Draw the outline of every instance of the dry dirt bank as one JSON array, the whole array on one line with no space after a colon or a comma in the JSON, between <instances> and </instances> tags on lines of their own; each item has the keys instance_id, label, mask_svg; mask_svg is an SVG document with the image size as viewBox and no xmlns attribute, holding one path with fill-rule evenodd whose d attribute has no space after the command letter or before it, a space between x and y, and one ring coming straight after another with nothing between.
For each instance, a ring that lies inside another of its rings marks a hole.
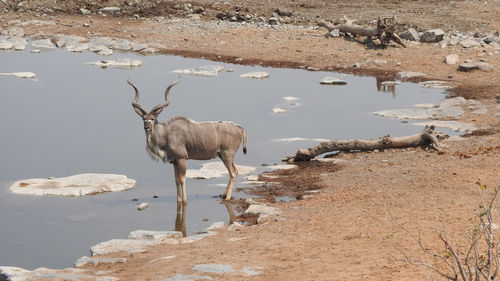
<instances>
[{"instance_id":1,"label":"dry dirt bank","mask_svg":"<svg viewBox=\"0 0 500 281\"><path fill-rule=\"evenodd\" d=\"M201 21L194 19L171 20L168 15L183 16L173 2L157 1L157 7L146 8L146 1L133 1L136 5L126 5L121 1L26 1L27 7L15 12L11 10L0 15L3 25L12 20L36 19L54 21L55 25L30 26L26 32L40 36L62 33L88 37L109 36L166 46L161 52L240 63L289 67L310 66L328 70L389 76L403 70L425 72L428 79L439 79L449 81L458 87L454 94L480 99L489 109L486 115L468 113L462 118L486 129L459 142L446 141L445 154L440 154L419 149L389 150L377 153L340 154L338 164L306 165L283 178L284 184L294 184L298 189L321 188L322 192L309 199L288 203L272 203L283 211L276 221L230 231L226 230L193 244L159 246L140 254L122 254L127 257L127 263L86 268L96 277L105 270L105 275L118 277L122 280L157 280L177 274L200 274L191 269L193 265L210 263L227 264L238 270L246 266L262 266L260 275L250 277L239 273L204 274L220 280L430 280L429 271L392 260L381 248L395 243L418 256L425 257L407 235L401 232L389 218L383 202L386 197L397 219L414 230L420 229L423 240L436 250L441 248L433 228L436 212L453 233L461 234L478 203L475 182L479 181L493 188L500 186L500 117L494 115L498 107L494 97L500 94L500 62L498 53L490 55L481 48L465 50L458 46L441 49L435 44L417 44L405 49L392 46L385 50L371 49L351 41L324 38L325 29L311 28L320 19L337 19L345 15L368 23L381 14L395 13L404 26L415 26L421 29L437 27L465 32L490 31L500 29L499 1L351 1L347 2L333 1L229 1L221 5L208 1L190 2L205 8L206 14L201 16ZM218 12L246 11L256 17L269 17L276 8L290 9L295 14L289 22L305 25L269 28L250 24L203 22L215 18ZM458 53L461 61L468 59L476 61L482 58L495 67L493 71L457 72L456 66L443 64L443 58L450 53ZM74 12L83 6L95 12L100 8L114 5L124 7L125 13L117 16L78 15ZM136 19L133 14L161 16ZM176 258L153 261L171 255ZM351 67L358 62L362 67Z\"/></svg>"}]
</instances>

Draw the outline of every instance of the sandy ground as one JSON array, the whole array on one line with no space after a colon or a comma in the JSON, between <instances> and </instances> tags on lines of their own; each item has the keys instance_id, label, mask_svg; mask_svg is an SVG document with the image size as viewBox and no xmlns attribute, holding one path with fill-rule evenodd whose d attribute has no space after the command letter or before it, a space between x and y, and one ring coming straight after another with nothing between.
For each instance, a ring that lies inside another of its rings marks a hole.
<instances>
[{"instance_id":1,"label":"sandy ground","mask_svg":"<svg viewBox=\"0 0 500 281\"><path fill-rule=\"evenodd\" d=\"M469 109L461 121L472 122L483 129L459 141L443 140L444 154L418 148L387 150L378 152L339 154L332 163L306 163L281 178L282 185L296 189L299 196L307 189L320 189L313 197L288 203L268 203L282 211L280 215L263 224L218 231L218 235L211 236L193 244L157 246L143 253L117 255L127 257L127 263L85 267L94 277L103 274L125 280L160 280L180 273L210 276L217 280L439 280L439 276L427 269L395 260L386 251L401 256L396 247L408 254L444 270L443 264L424 253L407 233L403 232L388 215L387 205L397 220L422 237L426 248L442 253L444 249L437 236L435 228L439 221L463 243L464 230L469 228L479 202L476 181L488 185L488 191L500 186L500 117L493 114L500 111L494 96L500 95L500 54L483 48L463 49L458 46L441 48L436 44L411 44L405 49L393 45L385 49L371 49L359 43L339 38L324 38L325 29L314 27L319 19L337 20L345 15L366 24L381 15L396 15L401 28L412 26L420 30L439 27L447 31L474 32L494 32L500 28L500 1L494 1L286 1L229 1L222 3L204 0L191 4L205 8L200 20L187 18L174 5L188 2L150 1L129 1L129 6L120 1L106 1L99 3L88 1L30 1L18 11L12 11L11 6L0 17L5 30L9 21L34 19L55 21L55 25L32 26L25 29L28 34L50 38L54 34L74 34L87 37L110 36L151 44L163 44L161 52L245 64L258 64L279 67L293 67L306 66L365 75L375 74L386 79L393 78L396 72L404 70L424 72L429 80L438 79L448 81L457 87L450 94L478 99L488 110L486 114L475 114ZM244 11L255 17L270 17L276 8L292 10L294 15L289 19L290 25L271 28L256 24L246 24L214 21L218 12ZM458 72L456 65L443 64L444 56L457 53L461 61L468 59L476 61L483 59L495 68L491 71ZM114 4L123 7L125 12L116 16L93 14L87 16L75 14L79 8L85 7L93 11ZM201 273L191 269L196 264L229 264L236 270L232 273ZM249 276L240 272L246 266L259 267L260 275ZM262 190L269 193L279 183L270 183ZM145 3L157 3L156 8ZM175 258L159 259L167 255Z\"/></svg>"}]
</instances>

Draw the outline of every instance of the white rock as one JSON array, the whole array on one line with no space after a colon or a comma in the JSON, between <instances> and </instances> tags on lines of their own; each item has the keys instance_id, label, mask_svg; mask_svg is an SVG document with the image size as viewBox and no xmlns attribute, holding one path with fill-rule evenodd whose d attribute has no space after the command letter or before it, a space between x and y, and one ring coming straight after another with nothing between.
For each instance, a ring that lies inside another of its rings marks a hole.
<instances>
[{"instance_id":1,"label":"white rock","mask_svg":"<svg viewBox=\"0 0 500 281\"><path fill-rule=\"evenodd\" d=\"M333 77L324 77L320 82L320 84L335 85L346 85L347 83L346 81Z\"/></svg>"},{"instance_id":2,"label":"white rock","mask_svg":"<svg viewBox=\"0 0 500 281\"><path fill-rule=\"evenodd\" d=\"M32 271L29 271L21 268L13 267L0 267L0 272L1 276L5 276L9 281L18 281L37 280L42 279L65 280L83 280L94 279L100 281L118 281L118 278L107 276L102 276L102 275L98 277L86 275L86 271L81 269L74 268L58 269L50 269L42 267L36 269Z\"/></svg>"},{"instance_id":3,"label":"white rock","mask_svg":"<svg viewBox=\"0 0 500 281\"><path fill-rule=\"evenodd\" d=\"M50 49L54 49L55 47L55 45L48 39L40 39L42 40L38 40L32 41L32 48L39 48Z\"/></svg>"},{"instance_id":4,"label":"white rock","mask_svg":"<svg viewBox=\"0 0 500 281\"><path fill-rule=\"evenodd\" d=\"M92 47L95 46L103 45L107 47L110 47L115 44L115 40L109 37L94 37L96 38L92 38L89 43L90 48L94 48Z\"/></svg>"},{"instance_id":5,"label":"white rock","mask_svg":"<svg viewBox=\"0 0 500 281\"><path fill-rule=\"evenodd\" d=\"M114 53L111 49L108 48L98 51L98 54L104 56L109 56L113 54Z\"/></svg>"},{"instance_id":6,"label":"white rock","mask_svg":"<svg viewBox=\"0 0 500 281\"><path fill-rule=\"evenodd\" d=\"M284 170L291 169L297 167L296 165L282 164L280 165L274 165L268 166L266 167L272 170Z\"/></svg>"},{"instance_id":7,"label":"white rock","mask_svg":"<svg viewBox=\"0 0 500 281\"><path fill-rule=\"evenodd\" d=\"M427 88L444 89L450 89L451 87L451 86L448 82L436 80L431 80L429 81L425 81L418 83L419 86Z\"/></svg>"},{"instance_id":8,"label":"white rock","mask_svg":"<svg viewBox=\"0 0 500 281\"><path fill-rule=\"evenodd\" d=\"M433 125L436 127L444 128L448 128L453 130L457 132L468 132L472 131L477 130L477 126L476 128L473 124L468 123L464 123L455 121L445 121L433 120L435 121L421 122L417 123L413 123L413 125L420 126Z\"/></svg>"},{"instance_id":9,"label":"white rock","mask_svg":"<svg viewBox=\"0 0 500 281\"><path fill-rule=\"evenodd\" d=\"M210 66L204 66L193 69L178 69L171 72L182 74L194 75L201 76L214 77L218 76L219 73L224 70L224 67L219 65L214 65Z\"/></svg>"},{"instance_id":10,"label":"white rock","mask_svg":"<svg viewBox=\"0 0 500 281\"><path fill-rule=\"evenodd\" d=\"M447 56L446 56L444 60L444 63L451 65L457 64L459 60L459 58L458 54L451 54Z\"/></svg>"},{"instance_id":11,"label":"white rock","mask_svg":"<svg viewBox=\"0 0 500 281\"><path fill-rule=\"evenodd\" d=\"M426 75L426 74L419 72L406 71L402 71L397 73L397 77L400 79L406 79L420 77L425 77Z\"/></svg>"},{"instance_id":12,"label":"white rock","mask_svg":"<svg viewBox=\"0 0 500 281\"><path fill-rule=\"evenodd\" d=\"M260 79L262 79L270 77L270 74L266 72L248 72L250 73L241 74L240 77L243 78Z\"/></svg>"},{"instance_id":13,"label":"white rock","mask_svg":"<svg viewBox=\"0 0 500 281\"><path fill-rule=\"evenodd\" d=\"M0 42L0 50L9 50L13 48L14 46L15 45L9 42Z\"/></svg>"},{"instance_id":14,"label":"white rock","mask_svg":"<svg viewBox=\"0 0 500 281\"><path fill-rule=\"evenodd\" d=\"M205 238L209 236L217 234L214 232L206 232L208 233L203 233L194 235L187 237L181 239L181 243L184 244L189 243L193 243Z\"/></svg>"},{"instance_id":15,"label":"white rock","mask_svg":"<svg viewBox=\"0 0 500 281\"><path fill-rule=\"evenodd\" d=\"M470 38L467 39L460 42L460 43L463 48L470 48L482 45L477 41Z\"/></svg>"},{"instance_id":16,"label":"white rock","mask_svg":"<svg viewBox=\"0 0 500 281\"><path fill-rule=\"evenodd\" d=\"M250 205L244 213L247 214L257 214L274 215L279 214L282 212L280 210L274 207L269 206L265 205L256 204L254 205Z\"/></svg>"},{"instance_id":17,"label":"white rock","mask_svg":"<svg viewBox=\"0 0 500 281\"><path fill-rule=\"evenodd\" d=\"M149 204L146 202L142 202L144 203L139 203L141 204L137 205L137 209L141 211L146 209L147 207L148 209Z\"/></svg>"},{"instance_id":18,"label":"white rock","mask_svg":"<svg viewBox=\"0 0 500 281\"><path fill-rule=\"evenodd\" d=\"M430 108L434 108L438 107L437 105L433 104L416 104L412 105L413 107L420 108L428 109Z\"/></svg>"},{"instance_id":19,"label":"white rock","mask_svg":"<svg viewBox=\"0 0 500 281\"><path fill-rule=\"evenodd\" d=\"M101 255L112 253L121 252L131 253L144 252L146 251L147 247L151 246L155 246L163 243L163 240L147 240L125 239L111 239L113 240L105 241L93 246L90 249L92 256Z\"/></svg>"},{"instance_id":20,"label":"white rock","mask_svg":"<svg viewBox=\"0 0 500 281\"><path fill-rule=\"evenodd\" d=\"M169 238L182 238L183 236L182 232L178 231L162 231L140 230L135 230L128 235L128 239L143 240L155 240Z\"/></svg>"},{"instance_id":21,"label":"white rock","mask_svg":"<svg viewBox=\"0 0 500 281\"><path fill-rule=\"evenodd\" d=\"M202 164L199 170L188 169L186 173L186 178L199 179L207 179L220 177L228 173L226 168L222 162L218 161L219 162L209 162ZM257 169L255 167L236 165L237 168L240 175L251 174Z\"/></svg>"},{"instance_id":22,"label":"white rock","mask_svg":"<svg viewBox=\"0 0 500 281\"><path fill-rule=\"evenodd\" d=\"M149 47L148 46L147 44L133 43L135 44L132 44L131 50L134 51L141 51Z\"/></svg>"},{"instance_id":23,"label":"white rock","mask_svg":"<svg viewBox=\"0 0 500 281\"><path fill-rule=\"evenodd\" d=\"M0 76L12 76L20 78L34 78L36 77L35 73L29 72L15 72L13 73L0 73Z\"/></svg>"},{"instance_id":24,"label":"white rock","mask_svg":"<svg viewBox=\"0 0 500 281\"><path fill-rule=\"evenodd\" d=\"M39 178L24 180L15 182L10 188L12 192L20 194L39 195L80 196L96 194L105 192L120 191L131 189L135 186L136 181L123 175L109 174L81 174L68 177L44 179Z\"/></svg>"},{"instance_id":25,"label":"white rock","mask_svg":"<svg viewBox=\"0 0 500 281\"><path fill-rule=\"evenodd\" d=\"M89 45L86 43L69 43L71 44L67 44L66 49L71 52L83 52L88 50L89 49Z\"/></svg>"},{"instance_id":26,"label":"white rock","mask_svg":"<svg viewBox=\"0 0 500 281\"><path fill-rule=\"evenodd\" d=\"M225 227L225 223L221 221L222 222L216 222L214 223L204 230L204 232L206 232L216 230L223 229Z\"/></svg>"},{"instance_id":27,"label":"white rock","mask_svg":"<svg viewBox=\"0 0 500 281\"><path fill-rule=\"evenodd\" d=\"M287 96L282 98L282 99L286 101L291 101L298 100L298 98L296 97Z\"/></svg>"},{"instance_id":28,"label":"white rock","mask_svg":"<svg viewBox=\"0 0 500 281\"><path fill-rule=\"evenodd\" d=\"M35 49L31 50L31 53L40 53L41 52L40 49Z\"/></svg>"},{"instance_id":29,"label":"white rock","mask_svg":"<svg viewBox=\"0 0 500 281\"><path fill-rule=\"evenodd\" d=\"M446 99L442 102L440 106L436 108L414 108L406 109L386 110L375 112L375 114L387 117L403 119L457 119L465 113L461 107L474 102L468 101L461 97L455 97L457 98Z\"/></svg>"},{"instance_id":30,"label":"white rock","mask_svg":"<svg viewBox=\"0 0 500 281\"><path fill-rule=\"evenodd\" d=\"M283 113L287 111L281 108L276 107L271 110L273 114L274 113Z\"/></svg>"},{"instance_id":31,"label":"white rock","mask_svg":"<svg viewBox=\"0 0 500 281\"><path fill-rule=\"evenodd\" d=\"M109 7L105 7L99 10L102 12L105 13L118 13L122 10L121 9L120 7L111 6Z\"/></svg>"},{"instance_id":32,"label":"white rock","mask_svg":"<svg viewBox=\"0 0 500 281\"><path fill-rule=\"evenodd\" d=\"M131 49L131 45L129 41L130 40L124 39L120 39L116 41L113 47L114 49L118 50L129 51Z\"/></svg>"},{"instance_id":33,"label":"white rock","mask_svg":"<svg viewBox=\"0 0 500 281\"><path fill-rule=\"evenodd\" d=\"M76 261L74 265L77 268L84 266L88 264L92 264L95 266L102 264L109 264L124 263L128 260L125 258L97 258L93 257L83 256Z\"/></svg>"},{"instance_id":34,"label":"white rock","mask_svg":"<svg viewBox=\"0 0 500 281\"><path fill-rule=\"evenodd\" d=\"M141 60L134 60L127 58L122 58L124 59L112 60L103 60L94 62L90 62L86 64L98 66L104 68L110 67L127 68L132 68L139 67L143 64Z\"/></svg>"}]
</instances>

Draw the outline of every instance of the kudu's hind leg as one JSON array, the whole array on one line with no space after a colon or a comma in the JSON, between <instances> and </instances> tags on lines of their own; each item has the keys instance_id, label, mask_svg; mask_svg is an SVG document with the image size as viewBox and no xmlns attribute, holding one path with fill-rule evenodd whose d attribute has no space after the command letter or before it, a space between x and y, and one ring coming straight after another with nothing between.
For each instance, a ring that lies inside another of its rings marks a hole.
<instances>
[{"instance_id":1,"label":"kudu's hind leg","mask_svg":"<svg viewBox=\"0 0 500 281\"><path fill-rule=\"evenodd\" d=\"M186 167L187 163L186 159L178 159L174 164L175 178L177 189L177 202L181 202L181 195L182 197L182 201L185 205L187 202L187 196L185 186L185 181Z\"/></svg>"},{"instance_id":2,"label":"kudu's hind leg","mask_svg":"<svg viewBox=\"0 0 500 281\"><path fill-rule=\"evenodd\" d=\"M231 199L232 191L234 184L235 179L238 174L238 171L235 164L234 163L234 155L221 155L221 157L220 157L223 162L229 173L230 179L226 189L222 196L224 198L227 200Z\"/></svg>"}]
</instances>

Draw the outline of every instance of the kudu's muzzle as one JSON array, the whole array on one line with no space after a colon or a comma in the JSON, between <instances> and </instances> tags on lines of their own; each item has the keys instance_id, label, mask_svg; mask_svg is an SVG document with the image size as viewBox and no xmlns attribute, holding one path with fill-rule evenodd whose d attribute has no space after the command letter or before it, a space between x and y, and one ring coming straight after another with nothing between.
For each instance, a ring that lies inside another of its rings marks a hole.
<instances>
[{"instance_id":1,"label":"kudu's muzzle","mask_svg":"<svg viewBox=\"0 0 500 281\"><path fill-rule=\"evenodd\" d=\"M154 123L150 121L144 121L144 129L148 131L152 130L152 129L154 125Z\"/></svg>"}]
</instances>

